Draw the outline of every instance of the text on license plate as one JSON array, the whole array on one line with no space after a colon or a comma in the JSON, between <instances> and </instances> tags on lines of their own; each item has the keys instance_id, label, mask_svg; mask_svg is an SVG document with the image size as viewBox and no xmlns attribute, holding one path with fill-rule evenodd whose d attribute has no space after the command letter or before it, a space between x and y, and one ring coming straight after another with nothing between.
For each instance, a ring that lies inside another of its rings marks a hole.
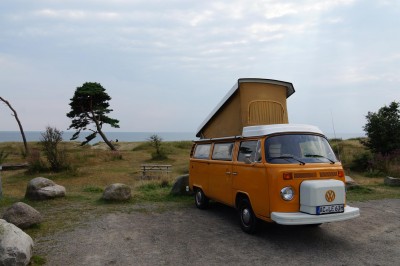
<instances>
[{"instance_id":1,"label":"text on license plate","mask_svg":"<svg viewBox=\"0 0 400 266\"><path fill-rule=\"evenodd\" d=\"M316 212L318 215L323 214L337 213L341 213L344 212L344 204L338 204L334 205L318 206L316 208Z\"/></svg>"}]
</instances>

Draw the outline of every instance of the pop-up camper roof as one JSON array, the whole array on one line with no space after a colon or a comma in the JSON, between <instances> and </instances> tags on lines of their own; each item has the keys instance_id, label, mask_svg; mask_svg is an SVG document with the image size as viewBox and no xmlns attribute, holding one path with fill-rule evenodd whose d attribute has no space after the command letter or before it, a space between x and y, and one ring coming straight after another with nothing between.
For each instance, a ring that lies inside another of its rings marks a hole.
<instances>
[{"instance_id":1,"label":"pop-up camper roof","mask_svg":"<svg viewBox=\"0 0 400 266\"><path fill-rule=\"evenodd\" d=\"M288 119L286 99L295 92L292 83L282 81L266 79L244 78L238 80L238 81L199 127L196 136L200 138L212 138L232 136L236 136L241 135L243 127L258 125L281 124L288 123Z\"/></svg>"}]
</instances>

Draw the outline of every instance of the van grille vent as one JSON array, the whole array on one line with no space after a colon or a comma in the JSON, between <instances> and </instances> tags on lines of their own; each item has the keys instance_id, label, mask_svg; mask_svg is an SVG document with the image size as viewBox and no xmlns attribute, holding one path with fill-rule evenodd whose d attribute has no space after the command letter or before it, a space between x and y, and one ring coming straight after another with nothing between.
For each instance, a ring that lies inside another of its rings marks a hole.
<instances>
[{"instance_id":1,"label":"van grille vent","mask_svg":"<svg viewBox=\"0 0 400 266\"><path fill-rule=\"evenodd\" d=\"M294 173L294 178L314 178L318 175L314 172L310 173Z\"/></svg>"},{"instance_id":2,"label":"van grille vent","mask_svg":"<svg viewBox=\"0 0 400 266\"><path fill-rule=\"evenodd\" d=\"M336 177L338 176L338 172L336 171L331 171L329 172L320 172L320 177Z\"/></svg>"}]
</instances>

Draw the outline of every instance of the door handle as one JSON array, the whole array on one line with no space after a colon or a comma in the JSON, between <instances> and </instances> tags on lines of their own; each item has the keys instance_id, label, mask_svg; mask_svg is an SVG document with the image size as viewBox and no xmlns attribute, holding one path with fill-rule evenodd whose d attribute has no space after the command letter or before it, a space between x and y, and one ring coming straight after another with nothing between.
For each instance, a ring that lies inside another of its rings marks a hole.
<instances>
[{"instance_id":1,"label":"door handle","mask_svg":"<svg viewBox=\"0 0 400 266\"><path fill-rule=\"evenodd\" d=\"M237 172L233 172L232 175L237 175L238 173Z\"/></svg>"},{"instance_id":2,"label":"door handle","mask_svg":"<svg viewBox=\"0 0 400 266\"><path fill-rule=\"evenodd\" d=\"M227 173L226 171L226 175L230 175L232 173L228 171Z\"/></svg>"}]
</instances>

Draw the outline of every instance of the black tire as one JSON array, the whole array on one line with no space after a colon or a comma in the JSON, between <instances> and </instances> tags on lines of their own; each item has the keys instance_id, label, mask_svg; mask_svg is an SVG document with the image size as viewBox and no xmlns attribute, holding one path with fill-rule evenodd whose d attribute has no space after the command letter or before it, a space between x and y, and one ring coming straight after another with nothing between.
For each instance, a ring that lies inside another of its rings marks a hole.
<instances>
[{"instance_id":1,"label":"black tire","mask_svg":"<svg viewBox=\"0 0 400 266\"><path fill-rule=\"evenodd\" d=\"M318 223L316 224L309 224L306 226L311 227L318 227L322 225L322 223Z\"/></svg>"},{"instance_id":2,"label":"black tire","mask_svg":"<svg viewBox=\"0 0 400 266\"><path fill-rule=\"evenodd\" d=\"M209 200L204 193L200 188L197 188L196 187L194 196L195 202L196 207L200 209L206 209L208 207L209 201Z\"/></svg>"},{"instance_id":3,"label":"black tire","mask_svg":"<svg viewBox=\"0 0 400 266\"><path fill-rule=\"evenodd\" d=\"M246 198L242 198L241 200L240 198L238 205L238 209L240 225L243 231L249 234L253 234L256 232L257 224L257 218L254 213L251 206L250 201Z\"/></svg>"}]
</instances>

